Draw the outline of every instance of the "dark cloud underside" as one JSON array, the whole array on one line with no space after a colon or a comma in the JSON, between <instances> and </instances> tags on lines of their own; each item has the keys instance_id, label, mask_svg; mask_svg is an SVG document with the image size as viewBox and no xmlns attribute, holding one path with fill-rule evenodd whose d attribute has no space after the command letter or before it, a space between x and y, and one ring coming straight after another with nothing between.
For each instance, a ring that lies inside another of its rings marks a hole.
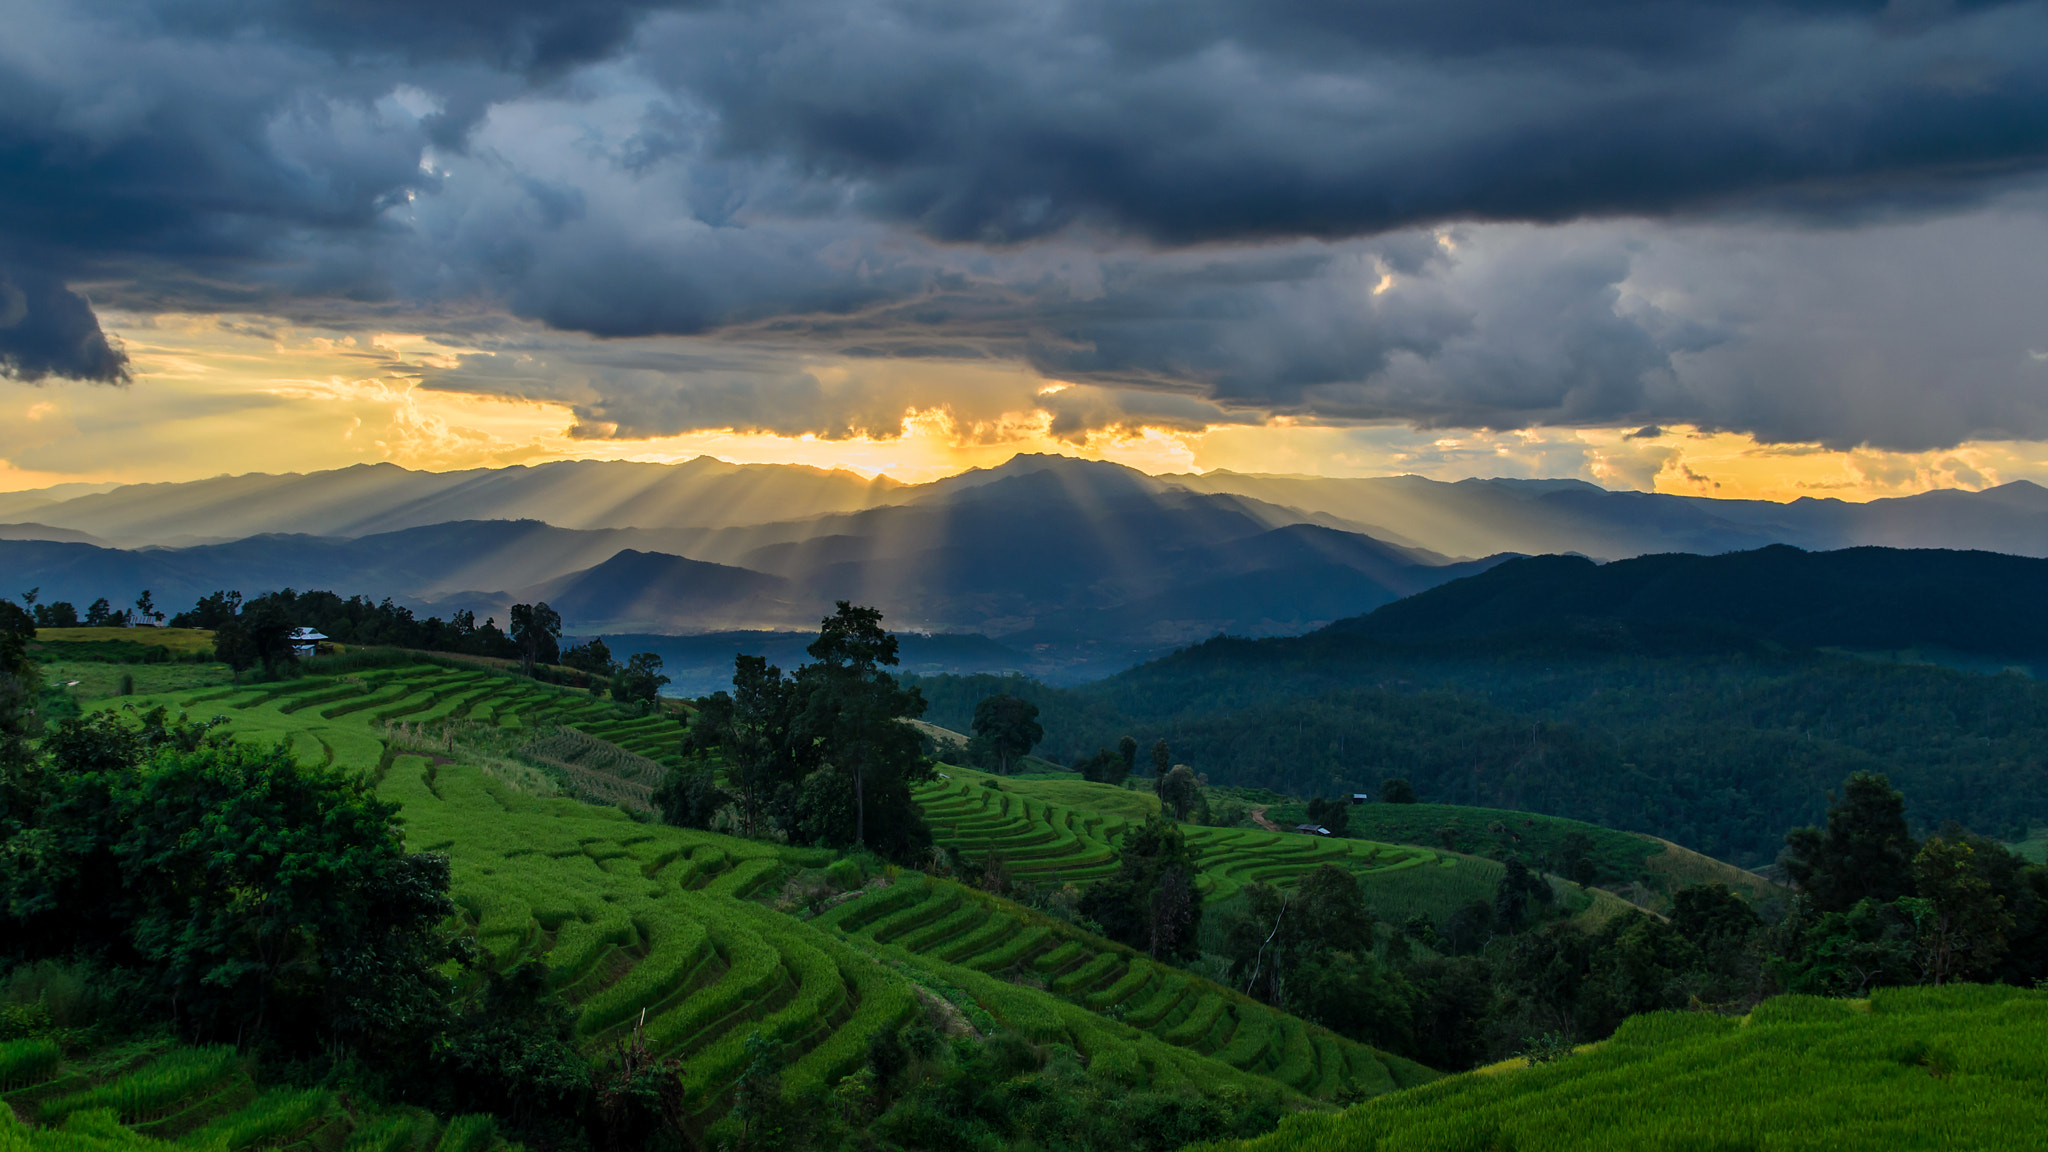
<instances>
[{"instance_id":1,"label":"dark cloud underside","mask_svg":"<svg viewBox=\"0 0 2048 1152\"><path fill-rule=\"evenodd\" d=\"M622 341L692 335L693 349L596 354L574 340L517 363L477 357L443 385L562 398L587 436L641 436L715 425L845 435L889 429L904 405L945 400L862 372L829 387L811 368L819 356L1019 362L1086 387L1038 401L1064 436L1126 420L1178 426L1280 415L1453 427L1697 424L1779 438L1915 447L1981 436L2048 436L2038 262L2021 257L2044 233L2038 186L2048 154L2048 3L1827 3L1217 0L1028 3L1015 0L767 0L758 3L328 0L17 0L0 51L0 249L7 277L0 364L11 376L121 379L126 364L73 286L91 281L95 302L137 310L239 311L433 331L440 315L501 315Z\"/></svg>"}]
</instances>

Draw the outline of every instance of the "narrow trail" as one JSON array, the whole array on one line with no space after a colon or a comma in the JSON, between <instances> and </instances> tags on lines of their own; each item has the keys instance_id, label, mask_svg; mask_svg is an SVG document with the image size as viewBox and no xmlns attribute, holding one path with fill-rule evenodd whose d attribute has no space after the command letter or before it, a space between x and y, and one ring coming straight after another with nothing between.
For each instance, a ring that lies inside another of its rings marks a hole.
<instances>
[{"instance_id":1,"label":"narrow trail","mask_svg":"<svg viewBox=\"0 0 2048 1152\"><path fill-rule=\"evenodd\" d=\"M1250 811L1250 817L1254 823L1263 829L1275 832L1280 832L1284 830L1266 818L1267 806L1257 806Z\"/></svg>"}]
</instances>

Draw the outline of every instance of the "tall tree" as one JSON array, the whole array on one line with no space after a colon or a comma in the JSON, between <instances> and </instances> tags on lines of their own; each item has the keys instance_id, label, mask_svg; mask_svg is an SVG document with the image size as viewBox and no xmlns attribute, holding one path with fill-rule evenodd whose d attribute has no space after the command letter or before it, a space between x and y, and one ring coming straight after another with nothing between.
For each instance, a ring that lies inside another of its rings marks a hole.
<instances>
[{"instance_id":1,"label":"tall tree","mask_svg":"<svg viewBox=\"0 0 2048 1152\"><path fill-rule=\"evenodd\" d=\"M561 663L565 666L596 676L611 677L618 669L608 647L600 637L594 637L581 644L573 646L561 653ZM472 615L469 628L474 628Z\"/></svg>"},{"instance_id":2,"label":"tall tree","mask_svg":"<svg viewBox=\"0 0 2048 1152\"><path fill-rule=\"evenodd\" d=\"M984 756L993 762L999 773L1007 775L1015 762L1023 757L1044 738L1044 730L1038 722L1039 707L1035 704L1008 693L985 697L976 704L973 721L974 738Z\"/></svg>"},{"instance_id":3,"label":"tall tree","mask_svg":"<svg viewBox=\"0 0 2048 1152\"><path fill-rule=\"evenodd\" d=\"M267 676L274 676L280 668L297 660L292 638L298 626L293 616L288 591L259 597L249 602L239 614L227 618L215 626L215 657L228 665L237 673L261 663Z\"/></svg>"},{"instance_id":4,"label":"tall tree","mask_svg":"<svg viewBox=\"0 0 2048 1152\"><path fill-rule=\"evenodd\" d=\"M651 704L657 700L661 686L671 683L670 678L662 674L663 659L656 653L637 653L630 657L626 666L613 676L611 690L617 700Z\"/></svg>"},{"instance_id":5,"label":"tall tree","mask_svg":"<svg viewBox=\"0 0 2048 1152\"><path fill-rule=\"evenodd\" d=\"M75 628L80 623L75 606L72 602L59 600L34 607L33 611L36 624L41 628Z\"/></svg>"},{"instance_id":6,"label":"tall tree","mask_svg":"<svg viewBox=\"0 0 2048 1152\"><path fill-rule=\"evenodd\" d=\"M930 841L910 796L910 784L932 779L932 768L922 751L922 736L907 720L922 715L926 704L916 689L905 689L882 668L898 664L898 639L881 628L881 611L839 600L835 613L822 621L819 638L806 648L813 661L798 670L796 690L802 701L793 729L801 764L814 764L842 778L837 785L850 791L852 843L906 859ZM810 803L815 838L834 840L835 806L821 790L835 787L828 779L805 787L818 797ZM882 818L870 826L871 807Z\"/></svg>"},{"instance_id":7,"label":"tall tree","mask_svg":"<svg viewBox=\"0 0 2048 1152\"><path fill-rule=\"evenodd\" d=\"M1151 750L1151 757L1155 778L1162 778L1171 770L1171 753L1166 740L1162 737L1156 741Z\"/></svg>"},{"instance_id":8,"label":"tall tree","mask_svg":"<svg viewBox=\"0 0 2048 1152\"><path fill-rule=\"evenodd\" d=\"M1192 769L1185 765L1177 765L1160 777L1155 788L1162 804L1172 811L1176 819L1184 821L1200 799L1201 793L1199 781Z\"/></svg>"},{"instance_id":9,"label":"tall tree","mask_svg":"<svg viewBox=\"0 0 2048 1152\"><path fill-rule=\"evenodd\" d=\"M32 762L29 740L40 732L36 710L42 687L40 668L28 655L28 645L35 641L35 624L29 613L11 603L0 600L0 791L0 833L5 834L7 822L20 814L9 811L22 800L10 800L7 795L22 783L14 781L16 774L28 771Z\"/></svg>"},{"instance_id":10,"label":"tall tree","mask_svg":"<svg viewBox=\"0 0 2048 1152\"><path fill-rule=\"evenodd\" d=\"M1828 810L1826 828L1804 827L1787 833L1781 863L1816 912L1845 912L1866 897L1884 904L1914 892L1913 862L1917 849L1906 824L1903 794L1893 788L1886 776L1857 772L1845 782L1841 796Z\"/></svg>"},{"instance_id":11,"label":"tall tree","mask_svg":"<svg viewBox=\"0 0 2048 1152\"><path fill-rule=\"evenodd\" d=\"M518 649L524 674L531 676L537 663L554 664L559 660L558 641L562 628L561 617L546 602L531 605L515 603L510 610L510 637Z\"/></svg>"},{"instance_id":12,"label":"tall tree","mask_svg":"<svg viewBox=\"0 0 2048 1152\"><path fill-rule=\"evenodd\" d=\"M1225 954L1232 962L1232 981L1251 995L1280 1007L1288 1007L1289 978L1300 966L1325 953L1340 952L1360 956L1370 952L1374 939L1374 916L1365 904L1356 875L1326 863L1302 878L1291 893L1259 882L1245 886L1246 915L1232 922L1225 934Z\"/></svg>"},{"instance_id":13,"label":"tall tree","mask_svg":"<svg viewBox=\"0 0 2048 1152\"><path fill-rule=\"evenodd\" d=\"M1098 749L1093 756L1080 761L1076 766L1084 778L1092 782L1121 786L1129 774L1129 765L1120 754L1107 749Z\"/></svg>"},{"instance_id":14,"label":"tall tree","mask_svg":"<svg viewBox=\"0 0 2048 1152\"><path fill-rule=\"evenodd\" d=\"M1980 855L1971 842L1932 837L1914 858L1913 869L1917 898L1909 902L1917 918L1927 976L1936 985L1987 972L1999 965L2007 946L2007 934L2016 926L2003 895L1986 875Z\"/></svg>"},{"instance_id":15,"label":"tall tree","mask_svg":"<svg viewBox=\"0 0 2048 1152\"><path fill-rule=\"evenodd\" d=\"M1138 741L1132 736L1127 734L1118 739L1117 752L1123 763L1125 776L1127 776L1136 771L1135 759L1138 751Z\"/></svg>"},{"instance_id":16,"label":"tall tree","mask_svg":"<svg viewBox=\"0 0 2048 1152\"><path fill-rule=\"evenodd\" d=\"M723 749L728 768L727 776L737 802L745 835L757 835L762 830L768 805L781 787L796 785L799 775L791 744L796 697L794 682L760 656L736 655L732 694L721 692L697 701L698 713L685 737L685 751Z\"/></svg>"},{"instance_id":17,"label":"tall tree","mask_svg":"<svg viewBox=\"0 0 2048 1152\"><path fill-rule=\"evenodd\" d=\"M165 613L159 610L154 603L151 590L143 590L135 603L135 610L138 617L147 622L161 624L165 618Z\"/></svg>"},{"instance_id":18,"label":"tall tree","mask_svg":"<svg viewBox=\"0 0 2048 1152\"><path fill-rule=\"evenodd\" d=\"M1308 822L1324 827L1334 836L1343 836L1347 834L1350 815L1350 803L1342 799L1325 799L1319 796L1311 799L1307 808Z\"/></svg>"},{"instance_id":19,"label":"tall tree","mask_svg":"<svg viewBox=\"0 0 2048 1152\"><path fill-rule=\"evenodd\" d=\"M192 608L171 618L171 626L213 630L231 620L239 613L243 597L239 591L221 590L199 599Z\"/></svg>"},{"instance_id":20,"label":"tall tree","mask_svg":"<svg viewBox=\"0 0 2048 1152\"><path fill-rule=\"evenodd\" d=\"M1199 954L1199 932L1202 913L1200 894L1194 885L1198 873L1179 827L1156 816L1126 834L1118 850L1118 873L1094 884L1082 898L1081 912L1101 925L1106 936L1158 958L1191 958Z\"/></svg>"}]
</instances>

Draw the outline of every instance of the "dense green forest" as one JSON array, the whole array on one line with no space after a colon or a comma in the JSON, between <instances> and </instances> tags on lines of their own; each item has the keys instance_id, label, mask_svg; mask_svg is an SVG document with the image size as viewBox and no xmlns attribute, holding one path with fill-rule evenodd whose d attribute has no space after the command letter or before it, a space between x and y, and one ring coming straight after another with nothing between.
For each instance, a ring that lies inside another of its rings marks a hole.
<instances>
[{"instance_id":1,"label":"dense green forest","mask_svg":"<svg viewBox=\"0 0 2048 1152\"><path fill-rule=\"evenodd\" d=\"M1564 815L1620 829L1648 832L1744 865L1769 864L1785 828L1817 819L1828 789L1854 771L1885 772L1911 796L1911 818L1925 828L1953 819L1985 834L2017 840L2048 812L2048 687L2018 674L1990 675L1813 652L1726 650L1683 655L1563 650L1539 656L1512 650L1425 652L1331 633L1291 640L1216 639L1093 685L1061 691L1012 677L930 677L916 680L936 724L966 728L976 700L999 691L1020 695L1039 705L1047 755L1071 762L1132 733L1145 745L1164 737L1174 756L1215 781L1305 795L1371 792L1388 777L1407 777L1427 800Z\"/></svg>"}]
</instances>

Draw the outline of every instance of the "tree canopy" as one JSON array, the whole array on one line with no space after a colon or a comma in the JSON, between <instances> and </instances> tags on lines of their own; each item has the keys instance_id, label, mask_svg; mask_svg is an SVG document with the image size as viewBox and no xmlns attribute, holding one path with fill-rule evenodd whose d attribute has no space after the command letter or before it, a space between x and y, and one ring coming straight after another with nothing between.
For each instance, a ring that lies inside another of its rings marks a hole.
<instances>
[{"instance_id":1,"label":"tree canopy","mask_svg":"<svg viewBox=\"0 0 2048 1152\"><path fill-rule=\"evenodd\" d=\"M1044 738L1044 730L1037 720L1039 709L1036 704L1010 694L999 694L985 698L976 704L972 729L975 737L970 746L970 754L977 762L1002 774L1010 774L1015 764Z\"/></svg>"},{"instance_id":2,"label":"tree canopy","mask_svg":"<svg viewBox=\"0 0 2048 1152\"><path fill-rule=\"evenodd\" d=\"M377 799L366 780L299 762L287 748L229 743L206 725L168 719L160 708L133 722L107 712L65 721L46 740L47 761L25 772L20 789L28 802L0 857L1 945L14 958L90 953L147 973L186 1034L199 1038L261 1040L295 1051L337 1044L369 1052L419 1045L441 1022L449 985L437 968L467 950L438 927L453 912L446 857L405 852L394 804Z\"/></svg>"},{"instance_id":3,"label":"tree canopy","mask_svg":"<svg viewBox=\"0 0 2048 1152\"><path fill-rule=\"evenodd\" d=\"M699 698L682 746L695 764L671 773L669 795L685 795L690 776L714 764L722 769L743 832L758 835L773 826L795 843L867 847L891 859L910 861L929 851L931 837L911 796L911 785L933 778L920 733L906 721L922 714L925 704L916 690L903 688L885 669L897 662L897 640L881 628L881 612L841 601L807 651L812 658L790 677L758 656L736 656L733 690Z\"/></svg>"}]
</instances>

